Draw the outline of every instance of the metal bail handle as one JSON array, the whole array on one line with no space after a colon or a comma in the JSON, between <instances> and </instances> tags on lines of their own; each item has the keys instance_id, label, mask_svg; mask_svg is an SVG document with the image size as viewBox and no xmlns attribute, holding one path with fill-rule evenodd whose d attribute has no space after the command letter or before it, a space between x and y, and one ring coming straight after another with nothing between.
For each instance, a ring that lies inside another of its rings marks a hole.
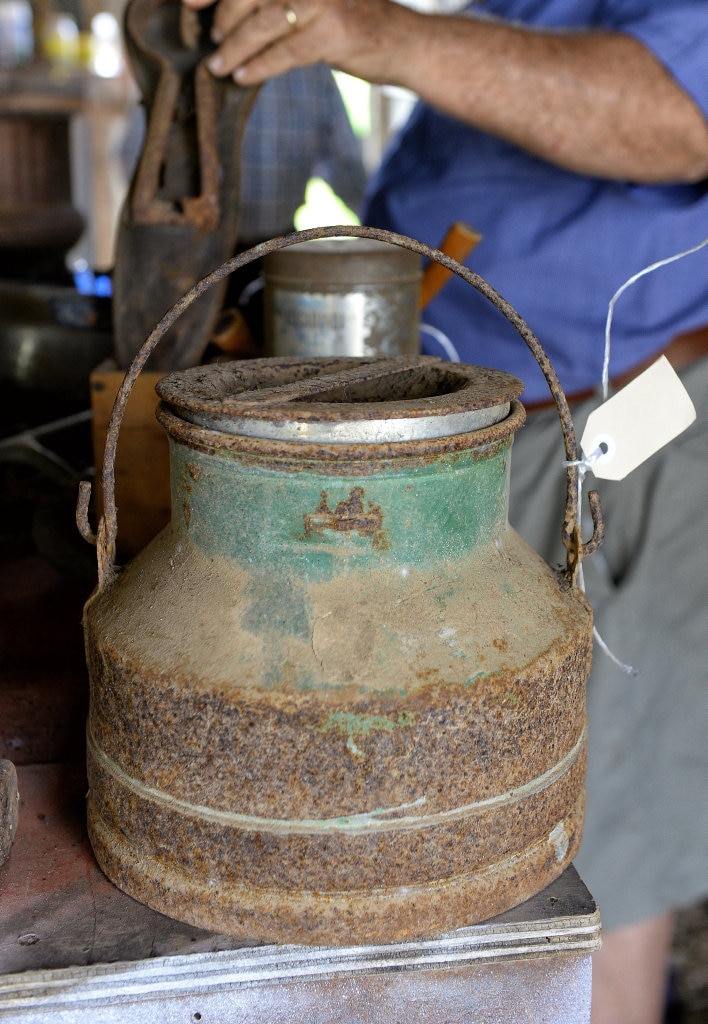
<instances>
[{"instance_id":1,"label":"metal bail handle","mask_svg":"<svg viewBox=\"0 0 708 1024\"><path fill-rule=\"evenodd\" d=\"M192 303L213 285L245 265L272 252L300 242L333 237L364 237L396 245L442 265L475 288L497 308L520 334L536 360L547 382L558 412L566 456L566 495L565 512L561 535L567 554L566 573L574 585L582 559L597 549L604 539L604 521L598 491L587 492L593 526L592 537L583 544L578 523L578 498L579 490L578 445L568 403L555 370L536 336L514 308L481 277L444 253L409 237L385 230L356 225L336 225L305 230L272 239L231 258L194 285L161 319L136 354L117 393L107 430L102 471L104 510L95 535L87 518L92 487L89 481L80 482L76 514L77 524L82 537L97 546L98 590L102 590L116 574L115 549L117 530L117 511L115 501L115 455L122 418L135 381L157 344Z\"/></svg>"}]
</instances>

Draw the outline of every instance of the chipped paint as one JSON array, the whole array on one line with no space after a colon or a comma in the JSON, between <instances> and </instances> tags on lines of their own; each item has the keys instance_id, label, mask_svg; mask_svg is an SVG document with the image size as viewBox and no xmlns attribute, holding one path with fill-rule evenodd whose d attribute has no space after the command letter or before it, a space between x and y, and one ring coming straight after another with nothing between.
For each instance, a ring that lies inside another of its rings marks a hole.
<instances>
[{"instance_id":1,"label":"chipped paint","mask_svg":"<svg viewBox=\"0 0 708 1024\"><path fill-rule=\"evenodd\" d=\"M324 725L317 727L311 727L313 732L324 733L333 730L337 730L347 736L347 748L353 753L360 756L365 756L365 752L358 748L353 737L367 736L376 731L392 732L396 729L409 727L414 724L415 716L410 712L401 712L395 720L383 715L359 714L352 712L333 712L328 718Z\"/></svg>"},{"instance_id":2,"label":"chipped paint","mask_svg":"<svg viewBox=\"0 0 708 1024\"><path fill-rule=\"evenodd\" d=\"M570 840L565 823L562 819L554 828L549 835L549 840L554 847L556 859L558 863L564 862L567 855Z\"/></svg>"}]
</instances>

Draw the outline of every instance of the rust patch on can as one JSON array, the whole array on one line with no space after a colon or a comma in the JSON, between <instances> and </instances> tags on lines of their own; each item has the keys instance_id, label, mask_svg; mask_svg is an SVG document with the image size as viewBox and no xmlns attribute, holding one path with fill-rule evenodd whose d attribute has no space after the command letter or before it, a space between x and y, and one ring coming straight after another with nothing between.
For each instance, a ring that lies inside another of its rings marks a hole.
<instances>
[{"instance_id":1,"label":"rust patch on can","mask_svg":"<svg viewBox=\"0 0 708 1024\"><path fill-rule=\"evenodd\" d=\"M330 509L328 502L328 493L322 490L319 504L313 513L307 513L303 516L304 530L304 539L308 539L325 531L330 530L340 533L357 533L365 537L371 537L373 547L378 550L385 550L388 546L386 531L382 528L383 514L381 507L369 502L368 510L364 505L364 488L357 486L352 489L348 498L337 503L334 510Z\"/></svg>"},{"instance_id":2,"label":"rust patch on can","mask_svg":"<svg viewBox=\"0 0 708 1024\"><path fill-rule=\"evenodd\" d=\"M191 480L197 482L200 480L202 471L200 466L195 463L187 463L183 473L183 486L182 488L184 496L182 503L182 508L185 525L188 527L191 520L191 509L190 500L192 492Z\"/></svg>"},{"instance_id":3,"label":"rust patch on can","mask_svg":"<svg viewBox=\"0 0 708 1024\"><path fill-rule=\"evenodd\" d=\"M446 642L450 629L428 628L429 642L373 688L362 690L361 675L327 690L264 686L260 669L251 673L245 637L227 607L243 581L239 571L204 560L175 565L162 581L146 566L147 551L122 573L119 586L150 590L150 604L125 598L118 623L115 591L92 603L86 621L92 700L89 727L89 828L98 860L111 879L138 899L179 918L250 939L310 943L394 941L470 924L509 908L545 886L571 862L581 838L585 757L584 683L590 663L592 616L582 595L563 595L551 570L538 581L532 598L518 593L513 605L517 618L541 605L560 617L556 637L522 658L519 636L501 630L502 613L486 597L498 588L487 572L478 572L474 600L467 585L447 597L447 615L458 627L474 614L474 627L460 644L474 643L477 656L469 668ZM381 587L372 619L388 604L387 629L401 631L407 621L424 630L423 608L412 601L394 607ZM315 636L281 655L299 672L308 651L331 683L331 651ZM322 613L340 621L344 598L334 579L310 595ZM523 620L524 646L541 633L543 622ZM533 559L509 538L509 566ZM355 632L363 614L357 603L340 634ZM198 578L207 587L191 605L186 580ZM177 650L187 625L202 641ZM175 586L188 601L181 612L171 596ZM424 599L430 617L436 620L438 603ZM238 652L238 679L233 678L233 652ZM357 581L351 578L346 589L350 600ZM368 653L357 641L350 651Z\"/></svg>"}]
</instances>

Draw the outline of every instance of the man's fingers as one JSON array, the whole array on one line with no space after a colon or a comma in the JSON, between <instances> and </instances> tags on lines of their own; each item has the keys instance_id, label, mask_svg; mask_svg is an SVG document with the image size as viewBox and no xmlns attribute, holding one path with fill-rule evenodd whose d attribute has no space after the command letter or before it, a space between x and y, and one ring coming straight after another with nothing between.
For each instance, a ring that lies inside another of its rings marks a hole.
<instances>
[{"instance_id":1,"label":"man's fingers","mask_svg":"<svg viewBox=\"0 0 708 1024\"><path fill-rule=\"evenodd\" d=\"M217 32L225 32L217 50L207 63L210 69L217 77L237 72L236 79L244 84L254 84L296 66L314 62L317 58L311 46L300 37L307 24L302 14L303 0L295 0L291 3L284 0L269 0L238 23L224 31L222 22L217 25Z\"/></svg>"}]
</instances>

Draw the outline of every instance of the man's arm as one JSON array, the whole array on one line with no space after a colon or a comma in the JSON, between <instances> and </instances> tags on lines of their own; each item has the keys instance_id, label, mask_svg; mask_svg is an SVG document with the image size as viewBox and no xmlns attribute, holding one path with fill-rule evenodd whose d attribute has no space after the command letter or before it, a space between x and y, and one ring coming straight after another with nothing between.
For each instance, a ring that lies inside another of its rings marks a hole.
<instances>
[{"instance_id":1,"label":"man's arm","mask_svg":"<svg viewBox=\"0 0 708 1024\"><path fill-rule=\"evenodd\" d=\"M215 38L220 42L211 69L218 75L232 74L241 84L253 84L292 67L320 60L369 81L398 85L412 90L435 108L576 173L647 183L699 181L708 176L708 126L701 110L648 49L629 35L612 32L560 32L529 29L500 21L461 16L424 15L389 0L294 0L290 6L271 0L220 0L215 13ZM297 24L293 29L286 15L288 7L296 12ZM185 0L193 7L207 6L212 0Z\"/></svg>"},{"instance_id":2,"label":"man's arm","mask_svg":"<svg viewBox=\"0 0 708 1024\"><path fill-rule=\"evenodd\" d=\"M613 32L544 32L465 18L440 19L435 44L417 90L432 106L518 146L543 159L580 174L640 182L698 181L708 175L708 125L700 109L645 46L629 35Z\"/></svg>"}]
</instances>

